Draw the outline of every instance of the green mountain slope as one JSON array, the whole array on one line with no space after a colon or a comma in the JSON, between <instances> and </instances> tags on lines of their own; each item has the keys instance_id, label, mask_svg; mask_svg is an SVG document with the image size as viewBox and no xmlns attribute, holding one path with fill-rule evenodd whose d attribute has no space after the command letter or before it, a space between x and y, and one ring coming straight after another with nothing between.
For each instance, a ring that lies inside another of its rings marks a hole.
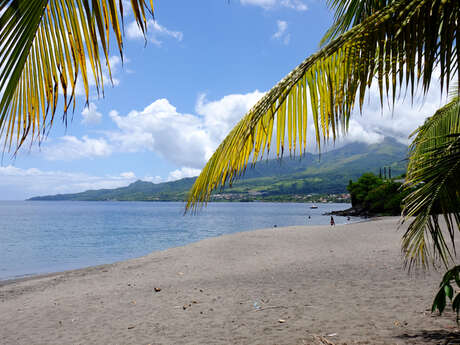
<instances>
[{"instance_id":1,"label":"green mountain slope","mask_svg":"<svg viewBox=\"0 0 460 345\"><path fill-rule=\"evenodd\" d=\"M390 138L386 138L382 143L371 145L359 143L352 143L338 149L323 153L319 156L308 153L302 156L300 160L286 157L281 160L270 160L259 162L255 167L247 169L244 177L233 184L232 188L227 187L223 190L214 194L214 200L250 200L254 199L277 200L298 200L300 195L345 193L347 185L350 179L356 180L363 172L370 172L379 173L379 169L385 167L391 167L393 177L405 173L406 163L407 147ZM110 200L136 200L149 201L160 200L164 201L185 200L188 191L196 178L186 178L176 181L156 184L149 182L137 181L126 187L113 189L91 190L80 193L35 197L28 200L89 200L93 201Z\"/></svg>"}]
</instances>

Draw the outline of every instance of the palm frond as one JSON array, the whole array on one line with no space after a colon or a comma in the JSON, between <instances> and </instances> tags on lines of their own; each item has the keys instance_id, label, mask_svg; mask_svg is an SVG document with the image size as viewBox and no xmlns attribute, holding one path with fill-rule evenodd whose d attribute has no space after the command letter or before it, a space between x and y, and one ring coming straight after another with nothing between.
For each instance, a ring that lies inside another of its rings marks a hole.
<instances>
[{"instance_id":1,"label":"palm frond","mask_svg":"<svg viewBox=\"0 0 460 345\"><path fill-rule=\"evenodd\" d=\"M429 263L428 259L432 258L435 262L438 258L447 266L453 254L449 248L455 249L454 235L459 230L460 220L460 104L458 96L438 111L431 117L413 134L415 138L410 148L410 157L405 185L411 192L404 200L403 215L405 221L411 221L403 238L403 250L406 256L406 263L410 266L420 264L426 267ZM438 218L443 217L447 226L447 233L450 239L451 247L446 240Z\"/></svg>"},{"instance_id":2,"label":"palm frond","mask_svg":"<svg viewBox=\"0 0 460 345\"><path fill-rule=\"evenodd\" d=\"M332 25L320 42L320 46L321 46L329 42L352 27L361 23L376 12L393 3L396 0L328 0L327 3L330 8L334 11L334 21Z\"/></svg>"},{"instance_id":3,"label":"palm frond","mask_svg":"<svg viewBox=\"0 0 460 345\"><path fill-rule=\"evenodd\" d=\"M115 35L121 57L123 48L122 29L123 11L122 0L0 0L0 11L4 11L0 17L0 90L2 94L0 102L0 137L4 137L5 148L11 149L13 141L18 149L27 137L38 138L45 134L46 128L52 125L55 114L62 101L63 118L65 122L67 112L71 105L75 106L75 95L77 79L82 79L87 101L89 96L89 78L93 75L98 93L103 90L103 78L101 61L105 60L110 74L109 51L110 31ZM147 11L153 15L153 0L137 0L131 2L135 19L141 30L145 33Z\"/></svg>"},{"instance_id":4,"label":"palm frond","mask_svg":"<svg viewBox=\"0 0 460 345\"><path fill-rule=\"evenodd\" d=\"M243 118L233 129L217 149L202 171L189 194L187 209L205 203L215 189L233 181L244 172L251 156L254 163L271 149L273 132L276 127L275 143L277 155L282 156L286 145L285 132L289 133L287 145L291 153L304 150L306 145L307 103L311 104L317 144L347 131L349 118L356 102L362 107L367 90L375 80L380 91L380 98L382 106L384 97L389 97L394 103L397 92L404 84L413 93L419 82L425 92L429 89L431 77L436 65L440 65L441 88L449 88L449 81L457 70L460 52L455 42L460 37L459 26L460 2L456 0L399 0L373 14L331 42L318 52L306 59L268 92Z\"/></svg>"}]
</instances>

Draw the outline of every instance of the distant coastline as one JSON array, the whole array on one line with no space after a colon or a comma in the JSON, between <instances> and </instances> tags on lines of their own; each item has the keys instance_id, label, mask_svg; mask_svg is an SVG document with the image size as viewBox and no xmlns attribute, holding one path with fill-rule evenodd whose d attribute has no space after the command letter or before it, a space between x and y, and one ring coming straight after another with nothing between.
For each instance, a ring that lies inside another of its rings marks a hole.
<instances>
[{"instance_id":1,"label":"distant coastline","mask_svg":"<svg viewBox=\"0 0 460 345\"><path fill-rule=\"evenodd\" d=\"M407 155L407 147L390 138L385 138L382 143L370 145L362 143L353 143L318 155L306 153L297 159L273 159L260 162L245 172L244 177L233 182L231 188L227 186L221 190L216 190L211 197L211 201L236 201L301 202L350 202L347 187L350 180L356 180L365 172L372 172L377 173L382 166L391 167L394 176L404 173L406 169L405 159ZM195 181L194 176L174 181L159 183L138 180L124 187L109 189L89 190L78 193L38 196L27 199L33 201L64 200L99 201L185 201Z\"/></svg>"}]
</instances>

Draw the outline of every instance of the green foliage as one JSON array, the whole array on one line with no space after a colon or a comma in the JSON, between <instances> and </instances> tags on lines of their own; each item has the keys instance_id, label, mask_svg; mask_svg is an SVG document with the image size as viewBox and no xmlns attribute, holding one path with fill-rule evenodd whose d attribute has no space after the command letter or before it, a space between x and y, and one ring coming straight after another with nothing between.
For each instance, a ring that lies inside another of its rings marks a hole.
<instances>
[{"instance_id":1,"label":"green foliage","mask_svg":"<svg viewBox=\"0 0 460 345\"><path fill-rule=\"evenodd\" d=\"M456 293L454 298L454 289L452 286L454 282L460 289L460 266L456 266L446 272L442 280L437 294L433 302L432 307L432 312L438 310L440 314L443 312L446 306L447 298L448 297L452 303L452 307L453 311L457 313L457 323L459 322L460 304L460 293Z\"/></svg>"},{"instance_id":2,"label":"green foliage","mask_svg":"<svg viewBox=\"0 0 460 345\"><path fill-rule=\"evenodd\" d=\"M403 238L403 247L408 265L422 265L426 267L432 261L440 260L447 268L453 258L452 251L455 247L454 236L459 231L460 221L460 113L459 90L457 89L451 101L440 109L413 133L414 140L410 147L411 151L406 182L406 187L412 191L404 201L403 219L410 224ZM441 225L440 218L444 220L447 230L444 234ZM447 234L451 241L445 240Z\"/></svg>"},{"instance_id":3,"label":"green foliage","mask_svg":"<svg viewBox=\"0 0 460 345\"><path fill-rule=\"evenodd\" d=\"M352 205L355 208L360 208L366 210L370 213L375 214L384 214L399 215L401 211L401 204L403 199L407 192L401 191L401 183L390 180L385 180L371 173L365 173L354 183L350 181L347 188L351 195Z\"/></svg>"}]
</instances>

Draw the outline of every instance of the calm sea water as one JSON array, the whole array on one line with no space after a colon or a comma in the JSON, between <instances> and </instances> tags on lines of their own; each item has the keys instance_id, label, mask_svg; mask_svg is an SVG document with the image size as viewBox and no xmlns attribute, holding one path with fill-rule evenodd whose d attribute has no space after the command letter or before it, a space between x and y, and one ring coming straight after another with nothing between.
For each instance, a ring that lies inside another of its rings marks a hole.
<instances>
[{"instance_id":1,"label":"calm sea water","mask_svg":"<svg viewBox=\"0 0 460 345\"><path fill-rule=\"evenodd\" d=\"M5 279L34 274L47 273L119 261L142 256L150 252L183 245L203 239L231 233L277 226L329 224L330 217L321 215L325 212L348 208L350 204L318 204L318 209L309 209L310 204L282 203L211 203L196 215L183 215L185 204L177 202L49 202L0 201L0 279ZM334 217L337 224L342 224L348 221L343 217Z\"/></svg>"}]
</instances>

